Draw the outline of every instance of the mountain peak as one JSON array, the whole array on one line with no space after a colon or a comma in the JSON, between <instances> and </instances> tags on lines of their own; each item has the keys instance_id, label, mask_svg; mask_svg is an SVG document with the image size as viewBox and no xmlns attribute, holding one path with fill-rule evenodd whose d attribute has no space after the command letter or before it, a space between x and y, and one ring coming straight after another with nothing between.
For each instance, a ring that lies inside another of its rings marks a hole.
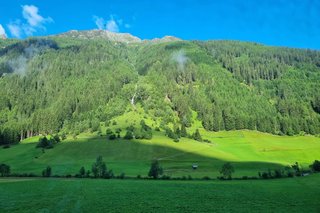
<instances>
[{"instance_id":1,"label":"mountain peak","mask_svg":"<svg viewBox=\"0 0 320 213\"><path fill-rule=\"evenodd\" d=\"M7 39L6 35L5 34L1 34L0 37L0 39Z\"/></svg>"},{"instance_id":2,"label":"mountain peak","mask_svg":"<svg viewBox=\"0 0 320 213\"><path fill-rule=\"evenodd\" d=\"M105 30L87 30L81 31L75 30L71 30L71 31L64 33L58 35L58 36L65 37L79 38L88 39L96 39L100 38L101 39L105 39L116 42L131 43L137 43L141 42L141 39L128 33L117 33Z\"/></svg>"},{"instance_id":3,"label":"mountain peak","mask_svg":"<svg viewBox=\"0 0 320 213\"><path fill-rule=\"evenodd\" d=\"M118 33L105 30L88 30L80 31L76 30L72 30L58 35L56 36L63 37L81 38L84 39L104 39L109 40L114 42L131 43L152 42L166 42L177 41L182 40L178 38L173 36L165 36L162 38L157 38L149 40L142 40L139 38L128 33Z\"/></svg>"}]
</instances>

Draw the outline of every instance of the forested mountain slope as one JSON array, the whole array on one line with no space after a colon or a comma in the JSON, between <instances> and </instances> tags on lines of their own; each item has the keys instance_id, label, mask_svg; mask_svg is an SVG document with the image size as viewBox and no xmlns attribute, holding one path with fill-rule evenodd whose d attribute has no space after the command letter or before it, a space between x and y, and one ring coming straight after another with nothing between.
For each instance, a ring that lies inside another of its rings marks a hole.
<instances>
[{"instance_id":1,"label":"forested mountain slope","mask_svg":"<svg viewBox=\"0 0 320 213\"><path fill-rule=\"evenodd\" d=\"M141 106L146 117L159 121L159 128L182 126L191 127L195 121L192 115L196 113L204 128L211 131L242 129L248 129L277 134L293 135L302 132L313 134L320 134L320 52L316 51L285 48L269 47L258 44L232 41L181 41L169 37L159 40L133 42L117 41L114 36L112 40L100 36L91 38L87 31L83 37L79 31L76 37L71 33L55 36L22 40L0 40L0 143L10 143L35 134L64 132L69 133L78 133L89 130L95 131L99 129L100 122L106 122L117 116ZM129 35L130 39L138 39Z\"/></svg>"}]
</instances>

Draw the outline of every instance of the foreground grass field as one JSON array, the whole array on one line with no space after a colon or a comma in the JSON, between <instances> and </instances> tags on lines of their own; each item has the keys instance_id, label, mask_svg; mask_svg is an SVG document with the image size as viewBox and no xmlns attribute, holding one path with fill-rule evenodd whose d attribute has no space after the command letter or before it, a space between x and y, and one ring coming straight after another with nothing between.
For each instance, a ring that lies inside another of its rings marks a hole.
<instances>
[{"instance_id":1,"label":"foreground grass field","mask_svg":"<svg viewBox=\"0 0 320 213\"><path fill-rule=\"evenodd\" d=\"M320 175L312 175L312 176L288 179L265 180L227 181L164 181L142 180L105 180L81 179L0 179L0 212L4 213L9 212L102 212L311 212L320 212L319 200L320 194Z\"/></svg>"},{"instance_id":2,"label":"foreground grass field","mask_svg":"<svg viewBox=\"0 0 320 213\"><path fill-rule=\"evenodd\" d=\"M11 166L12 173L32 173L40 175L42 170L48 165L52 167L53 175L65 175L69 174L73 175L78 172L81 166L85 166L86 169L91 169L92 164L98 155L102 155L109 169L112 169L116 175L124 172L127 176L136 177L137 175L146 176L152 160L157 158L164 169L165 174L175 177L189 176L200 178L207 176L214 178L218 177L221 166L224 162L232 162L235 168L235 172L234 177L251 176L257 176L258 171L265 171L269 169L283 168L298 161L305 169L315 160L320 158L320 138L309 136L296 136L292 137L282 136L276 136L268 134L251 131L244 131L222 132L215 133L202 131L203 137L208 139L213 142L211 144L198 142L187 138L182 138L179 143L175 143L161 132L154 132L154 136L152 140L140 140L126 141L121 139L113 141L107 140L106 137L99 137L92 134L82 134L75 140L70 138L43 153L41 149L35 149L37 138L29 139L20 144L7 149L0 149L0 162L5 163ZM191 165L196 162L200 167L196 170L192 170Z\"/></svg>"}]
</instances>

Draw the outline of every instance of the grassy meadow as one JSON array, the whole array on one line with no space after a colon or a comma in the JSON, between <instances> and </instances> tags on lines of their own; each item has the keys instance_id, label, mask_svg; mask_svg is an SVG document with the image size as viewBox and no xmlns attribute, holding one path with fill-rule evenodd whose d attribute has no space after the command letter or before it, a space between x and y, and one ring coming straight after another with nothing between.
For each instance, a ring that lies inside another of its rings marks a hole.
<instances>
[{"instance_id":1,"label":"grassy meadow","mask_svg":"<svg viewBox=\"0 0 320 213\"><path fill-rule=\"evenodd\" d=\"M132 140L128 141L121 139L113 140L109 140L104 136L99 136L95 134L80 134L77 139L69 138L58 144L52 149L43 150L35 148L38 137L25 140L21 144L13 146L8 149L0 149L0 162L10 165L12 173L33 173L39 175L44 168L49 165L52 166L52 175L75 175L83 165L88 171L98 155L102 155L107 165L108 169L112 169L115 174L125 173L126 176L135 177L140 174L143 177L147 175L150 166L150 162L154 159L158 159L161 165L164 169L164 174L174 177L191 176L194 178L201 178L205 176L216 178L219 174L219 170L224 162L230 162L234 165L235 169L234 177L251 176L257 176L259 171L266 171L270 169L282 168L297 162L307 169L310 164L315 160L320 158L320 138L309 136L279 136L251 131L242 131L222 132L214 133L201 130L202 137L209 139L212 143L199 142L186 138L181 138L180 142L176 143L164 135L164 132L153 132L153 140ZM195 163L199 165L198 169L193 170L191 165Z\"/></svg>"},{"instance_id":2,"label":"grassy meadow","mask_svg":"<svg viewBox=\"0 0 320 213\"><path fill-rule=\"evenodd\" d=\"M0 211L4 213L25 212L135 212L255 212L307 212L311 213L320 211L319 200L320 195L319 174L306 177L286 179L263 180L251 181L252 180L232 181L180 181L126 180L105 180L83 179L56 179L52 178L16 179L12 178L6 179L0 179Z\"/></svg>"}]
</instances>

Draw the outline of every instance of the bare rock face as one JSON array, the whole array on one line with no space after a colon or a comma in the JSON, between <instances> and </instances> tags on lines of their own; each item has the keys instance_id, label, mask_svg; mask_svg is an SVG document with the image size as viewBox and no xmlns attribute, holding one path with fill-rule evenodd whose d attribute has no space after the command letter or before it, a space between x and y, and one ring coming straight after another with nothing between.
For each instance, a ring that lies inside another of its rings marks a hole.
<instances>
[{"instance_id":1,"label":"bare rock face","mask_svg":"<svg viewBox=\"0 0 320 213\"><path fill-rule=\"evenodd\" d=\"M156 43L166 42L181 41L181 39L173 36L166 36L160 39L158 38L156 38L149 41Z\"/></svg>"},{"instance_id":2,"label":"bare rock face","mask_svg":"<svg viewBox=\"0 0 320 213\"><path fill-rule=\"evenodd\" d=\"M57 36L64 37L80 38L87 39L104 39L116 42L131 43L140 43L141 41L141 39L132 35L128 33L115 33L110 31L102 30L95 30L81 31L73 30L59 35Z\"/></svg>"},{"instance_id":3,"label":"bare rock face","mask_svg":"<svg viewBox=\"0 0 320 213\"><path fill-rule=\"evenodd\" d=\"M128 43L126 44L133 43L148 43L150 42L154 43L169 42L176 41L180 41L181 39L171 36L166 36L160 39L158 38L150 40L142 40L139 38L128 33L117 33L105 30L88 30L84 31L72 30L71 31L57 35L57 36L62 37L80 38L85 39L104 39L115 42Z\"/></svg>"},{"instance_id":4,"label":"bare rock face","mask_svg":"<svg viewBox=\"0 0 320 213\"><path fill-rule=\"evenodd\" d=\"M7 39L6 35L5 34L1 34L3 35L0 35L0 39Z\"/></svg>"}]
</instances>

